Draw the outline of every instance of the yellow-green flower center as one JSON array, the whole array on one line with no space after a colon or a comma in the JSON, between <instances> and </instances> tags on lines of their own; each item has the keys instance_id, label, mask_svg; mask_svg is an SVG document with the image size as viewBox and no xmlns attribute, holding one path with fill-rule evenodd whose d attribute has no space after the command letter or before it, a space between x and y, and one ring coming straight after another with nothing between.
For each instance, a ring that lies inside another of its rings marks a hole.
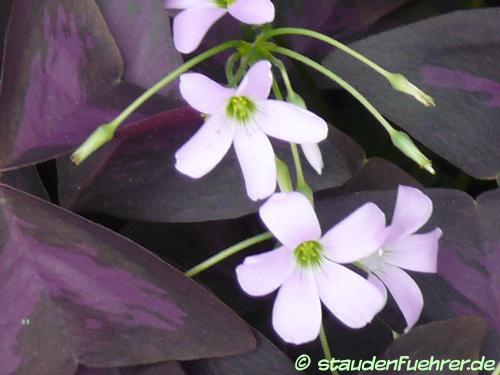
<instances>
[{"instance_id":1,"label":"yellow-green flower center","mask_svg":"<svg viewBox=\"0 0 500 375\"><path fill-rule=\"evenodd\" d=\"M256 106L251 100L244 96L235 96L230 99L226 109L228 117L238 122L243 123L247 123L255 112L256 110Z\"/></svg>"},{"instance_id":2,"label":"yellow-green flower center","mask_svg":"<svg viewBox=\"0 0 500 375\"><path fill-rule=\"evenodd\" d=\"M218 7L226 9L233 4L236 0L214 0L214 2Z\"/></svg>"},{"instance_id":3,"label":"yellow-green flower center","mask_svg":"<svg viewBox=\"0 0 500 375\"><path fill-rule=\"evenodd\" d=\"M308 241L301 244L294 250L294 254L297 262L300 266L305 268L316 267L320 266L323 260L323 246L319 242L315 241Z\"/></svg>"}]
</instances>

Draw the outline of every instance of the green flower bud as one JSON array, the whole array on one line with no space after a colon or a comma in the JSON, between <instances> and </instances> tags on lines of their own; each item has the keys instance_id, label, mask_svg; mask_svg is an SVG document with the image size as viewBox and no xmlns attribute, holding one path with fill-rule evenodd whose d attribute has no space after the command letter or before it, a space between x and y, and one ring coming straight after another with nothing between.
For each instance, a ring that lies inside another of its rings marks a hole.
<instances>
[{"instance_id":1,"label":"green flower bud","mask_svg":"<svg viewBox=\"0 0 500 375\"><path fill-rule=\"evenodd\" d=\"M290 175L289 169L286 163L285 163L280 159L277 157L275 157L276 162L277 174L277 179L279 187L282 192L289 192L293 191L293 188Z\"/></svg>"},{"instance_id":2,"label":"green flower bud","mask_svg":"<svg viewBox=\"0 0 500 375\"><path fill-rule=\"evenodd\" d=\"M394 145L407 156L411 159L415 161L420 167L426 170L432 174L436 174L436 173L432 166L432 162L419 150L412 140L405 132L399 131L394 130L391 134L391 139Z\"/></svg>"},{"instance_id":3,"label":"green flower bud","mask_svg":"<svg viewBox=\"0 0 500 375\"><path fill-rule=\"evenodd\" d=\"M310 201L313 206L314 204L314 200L313 191L309 185L304 181L299 181L297 184L297 188L296 190L301 193Z\"/></svg>"},{"instance_id":4,"label":"green flower bud","mask_svg":"<svg viewBox=\"0 0 500 375\"><path fill-rule=\"evenodd\" d=\"M286 101L288 102L304 109L307 109L307 106L305 102L301 96L294 92L288 92Z\"/></svg>"},{"instance_id":5,"label":"green flower bud","mask_svg":"<svg viewBox=\"0 0 500 375\"><path fill-rule=\"evenodd\" d=\"M391 85L394 89L412 96L427 107L434 107L436 106L433 98L425 93L420 89L409 81L404 75L400 74L391 74L388 78Z\"/></svg>"},{"instance_id":6,"label":"green flower bud","mask_svg":"<svg viewBox=\"0 0 500 375\"><path fill-rule=\"evenodd\" d=\"M116 125L110 123L99 126L74 153L70 157L73 163L77 165L81 164L81 163L97 150L105 144L112 140L116 129Z\"/></svg>"}]
</instances>

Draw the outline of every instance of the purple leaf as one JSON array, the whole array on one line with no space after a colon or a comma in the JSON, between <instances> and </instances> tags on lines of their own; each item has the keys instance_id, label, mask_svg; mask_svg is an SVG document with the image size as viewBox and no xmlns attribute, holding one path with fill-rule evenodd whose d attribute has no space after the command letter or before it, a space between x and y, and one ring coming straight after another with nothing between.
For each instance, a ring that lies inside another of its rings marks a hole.
<instances>
[{"instance_id":1,"label":"purple leaf","mask_svg":"<svg viewBox=\"0 0 500 375\"><path fill-rule=\"evenodd\" d=\"M363 167L347 184L345 191L347 192L377 190L390 190L397 189L398 185L405 185L417 187L423 187L420 183L400 168L385 159L375 157L367 160Z\"/></svg>"},{"instance_id":2,"label":"purple leaf","mask_svg":"<svg viewBox=\"0 0 500 375\"><path fill-rule=\"evenodd\" d=\"M258 347L253 351L239 355L185 362L170 362L123 368L115 368L107 369L89 368L81 366L75 375L187 375L238 375L271 374L288 375L297 374L290 360L281 352L267 339L259 333L255 331L258 342Z\"/></svg>"},{"instance_id":3,"label":"purple leaf","mask_svg":"<svg viewBox=\"0 0 500 375\"><path fill-rule=\"evenodd\" d=\"M173 360L189 360L238 354L255 348L255 340L251 332L236 315L204 289L147 251L122 237L53 205L24 194L6 186L0 186L1 221L0 276L0 305L2 309L0 316L0 373L57 374L72 374L79 364L91 367L119 367Z\"/></svg>"},{"instance_id":4,"label":"purple leaf","mask_svg":"<svg viewBox=\"0 0 500 375\"><path fill-rule=\"evenodd\" d=\"M121 81L124 62L106 23L94 1L77 2L66 0L50 0L36 1L21 0L13 2L5 49L2 89L0 96L0 111L2 115L0 122L0 169L10 169L49 159L68 151L80 143L101 123L109 121L143 91L139 88ZM145 113L153 113L169 107L165 100L155 97L130 118L131 122L144 117Z\"/></svg>"},{"instance_id":5,"label":"purple leaf","mask_svg":"<svg viewBox=\"0 0 500 375\"><path fill-rule=\"evenodd\" d=\"M437 360L469 360L469 367L472 360L478 360L485 333L485 325L483 320L477 317L462 317L444 321L438 321L414 328L407 334L397 339L379 360L398 360L403 357L408 358L410 369L403 365L399 371L373 371L362 373L367 375L384 374L441 374L453 375L458 372L450 370L446 364L442 370L436 370L437 363L433 365L433 371L419 371L414 367L417 360L423 361L428 360L432 357ZM466 362L463 368L459 373L466 375L476 375L477 371L469 370Z\"/></svg>"},{"instance_id":6,"label":"purple leaf","mask_svg":"<svg viewBox=\"0 0 500 375\"><path fill-rule=\"evenodd\" d=\"M316 1L312 7L308 1L300 0L279 0L275 2L278 10L276 22L279 26L302 27L318 31L336 38L345 38L366 31L380 19L393 11L410 0L374 0L370 1L356 0L326 0ZM293 37L291 46L295 50L312 55L317 58L323 58L332 48L323 43L314 41L308 38L300 37Z\"/></svg>"},{"instance_id":7,"label":"purple leaf","mask_svg":"<svg viewBox=\"0 0 500 375\"><path fill-rule=\"evenodd\" d=\"M169 18L164 7L164 0L96 0L125 61L123 76L124 80L147 89L157 82L170 72L182 64L181 55L174 48L171 34ZM172 84L160 92L171 98L179 100L179 96L176 84Z\"/></svg>"},{"instance_id":8,"label":"purple leaf","mask_svg":"<svg viewBox=\"0 0 500 375\"><path fill-rule=\"evenodd\" d=\"M500 59L499 26L500 8L491 8L457 12L433 18L374 36L353 44L352 47L389 70L405 74L412 82L435 98L437 108L426 108L411 97L391 89L387 81L362 64L338 51L325 60L325 65L349 81L371 100L387 117L405 129L412 135L437 153L474 177L484 179L492 179L500 173L500 133L497 128L500 111L500 74L496 62ZM470 34L462 31L471 30Z\"/></svg>"},{"instance_id":9,"label":"purple leaf","mask_svg":"<svg viewBox=\"0 0 500 375\"><path fill-rule=\"evenodd\" d=\"M251 352L235 356L195 361L190 363L186 363L185 366L189 371L189 375L225 375L229 374L234 375L274 374L287 375L298 374L290 360L281 352L267 339L262 335L257 332L258 345L257 349Z\"/></svg>"},{"instance_id":10,"label":"purple leaf","mask_svg":"<svg viewBox=\"0 0 500 375\"><path fill-rule=\"evenodd\" d=\"M80 366L75 375L186 375L186 374L179 363L174 361L166 362L155 364L146 365L123 368L109 368L107 369L91 368Z\"/></svg>"},{"instance_id":11,"label":"purple leaf","mask_svg":"<svg viewBox=\"0 0 500 375\"><path fill-rule=\"evenodd\" d=\"M500 222L499 218L500 206L500 189L496 189L482 194L477 200L478 206L479 216L482 232L486 257L484 264L491 276L491 288L494 293L494 299L490 303L496 304L497 316L496 314L497 323L500 319L500 258Z\"/></svg>"},{"instance_id":12,"label":"purple leaf","mask_svg":"<svg viewBox=\"0 0 500 375\"><path fill-rule=\"evenodd\" d=\"M491 260L498 256L500 247L493 247L494 242L498 243L500 215L500 210L495 210L499 204L498 192L488 194L480 198L479 203L483 198L491 209L486 212L480 202L478 206L469 196L460 191L445 189L427 189L423 191L433 200L434 209L432 218L422 231L426 231L438 226L443 230L443 237L440 242L440 246L437 275L429 274L411 273L423 291L425 301L423 319L440 320L457 316L472 315L481 315L488 325L486 352L496 356L500 351L500 324L497 305L493 302L498 300L498 292L493 283L497 283L498 263L491 264ZM331 227L356 208L369 201L375 202L385 211L389 223L395 200L395 191L370 191L341 196L336 198L323 198L316 204L323 228ZM489 223L488 234L483 235L484 222Z\"/></svg>"},{"instance_id":13,"label":"purple leaf","mask_svg":"<svg viewBox=\"0 0 500 375\"><path fill-rule=\"evenodd\" d=\"M118 132L114 140L80 166L75 168L65 156L58 161L60 201L64 207L77 211L104 213L120 217L151 221L174 222L205 221L239 217L257 210L258 205L247 198L242 175L234 151L230 151L220 164L204 178L196 180L183 175L174 168L175 161L174 153L187 139L193 135L202 122L201 116L188 108L166 112L138 123ZM364 154L354 142L338 131L333 130L330 138L334 141L326 141L321 144L326 166L322 176L317 175L305 161L304 168L308 180L316 190L342 185L351 177L351 169L361 167ZM293 172L289 146L282 143L275 143L275 150L283 160L287 161ZM349 150L345 157L336 145L341 143L342 150ZM224 205L220 201L220 197L224 197Z\"/></svg>"},{"instance_id":14,"label":"purple leaf","mask_svg":"<svg viewBox=\"0 0 500 375\"><path fill-rule=\"evenodd\" d=\"M35 167L30 166L16 170L5 172L0 174L0 182L7 185L11 186L17 189L33 195L45 200L49 200L49 197L45 188Z\"/></svg>"}]
</instances>

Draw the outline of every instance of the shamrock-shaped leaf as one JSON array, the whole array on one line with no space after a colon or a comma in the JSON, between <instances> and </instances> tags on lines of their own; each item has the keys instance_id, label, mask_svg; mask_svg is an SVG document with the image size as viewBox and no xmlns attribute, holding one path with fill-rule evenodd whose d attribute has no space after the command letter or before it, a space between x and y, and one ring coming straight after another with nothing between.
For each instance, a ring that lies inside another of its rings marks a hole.
<instances>
[{"instance_id":1,"label":"shamrock-shaped leaf","mask_svg":"<svg viewBox=\"0 0 500 375\"><path fill-rule=\"evenodd\" d=\"M0 184L1 233L0 238L0 305L2 309L0 320L0 373L38 374L42 375L73 374L79 363L89 367L119 367L173 360L189 360L238 354L255 348L255 337L242 321L224 305L205 290L150 253L131 242L103 228L50 204L19 192Z\"/></svg>"},{"instance_id":2,"label":"shamrock-shaped leaf","mask_svg":"<svg viewBox=\"0 0 500 375\"><path fill-rule=\"evenodd\" d=\"M465 363L459 373L466 375L477 375L477 370L471 369L471 362L478 359L485 333L485 325L481 318L473 317L462 317L443 321L438 321L414 328L410 333L396 339L383 356L378 359L399 361L400 358L407 358L410 369L406 369L405 364L395 373L400 374L427 374L431 373L456 374L461 365L460 360L469 361ZM421 366L431 366L431 358L435 359L434 370L438 364L437 360L454 360L459 362L451 365L459 365L457 369L451 371L445 363L443 370L427 371L419 371L415 366L417 361L422 361ZM363 373L372 375L379 374L395 374L393 370L387 371L374 371Z\"/></svg>"},{"instance_id":3,"label":"shamrock-shaped leaf","mask_svg":"<svg viewBox=\"0 0 500 375\"><path fill-rule=\"evenodd\" d=\"M27 167L19 169L1 173L0 178L0 182L10 186L14 187L19 190L23 191L36 196L42 199L49 200L48 195L37 171L35 167Z\"/></svg>"},{"instance_id":4,"label":"shamrock-shaped leaf","mask_svg":"<svg viewBox=\"0 0 500 375\"><path fill-rule=\"evenodd\" d=\"M184 176L174 168L175 162L174 153L197 129L202 121L200 115L189 109L178 109L157 115L117 132L115 139L79 167L74 167L65 156L58 161L60 202L66 207L78 211L105 213L120 217L163 222L180 222L214 220L238 217L256 211L258 205L247 198L242 175L235 154L232 150L215 169L206 176L198 180ZM320 144L324 156L325 168L321 177L304 161L304 168L307 179L315 190L341 185L349 179L353 170L360 167L364 154L354 142L338 131L332 130L330 138ZM289 145L275 142L274 147L279 157L287 162L293 174L293 164ZM220 204L220 197L224 197L224 204ZM344 156L343 150L350 153Z\"/></svg>"},{"instance_id":5,"label":"shamrock-shaped leaf","mask_svg":"<svg viewBox=\"0 0 500 375\"><path fill-rule=\"evenodd\" d=\"M20 0L13 2L5 47L0 98L0 169L17 167L52 158L70 150L80 143L99 125L111 120L143 90L138 87L121 81L124 70L124 61L102 14L94 1L45 0L37 1ZM175 104L156 96L131 117L131 121L143 118L145 113L157 112ZM126 71L138 83L147 83L151 78L138 79L140 71ZM130 69L137 65L132 64Z\"/></svg>"},{"instance_id":6,"label":"shamrock-shaped leaf","mask_svg":"<svg viewBox=\"0 0 500 375\"><path fill-rule=\"evenodd\" d=\"M182 64L181 56L175 49L172 41L169 18L164 8L164 0L96 0L125 62L123 74L123 80L140 86L147 89L174 69ZM177 99L179 95L175 83L160 91L172 99Z\"/></svg>"},{"instance_id":7,"label":"shamrock-shaped leaf","mask_svg":"<svg viewBox=\"0 0 500 375\"><path fill-rule=\"evenodd\" d=\"M370 37L352 45L353 48L391 71L404 74L415 84L435 99L436 108L425 107L411 97L391 89L386 79L380 76L364 65L337 50L325 60L325 65L350 82L364 94L390 119L402 127L424 144L472 176L483 179L491 179L500 173L500 133L498 129L500 110L500 74L496 62L500 58L499 25L500 8L491 8L456 12L436 17ZM469 33L462 32L469 29L475 32Z\"/></svg>"}]
</instances>

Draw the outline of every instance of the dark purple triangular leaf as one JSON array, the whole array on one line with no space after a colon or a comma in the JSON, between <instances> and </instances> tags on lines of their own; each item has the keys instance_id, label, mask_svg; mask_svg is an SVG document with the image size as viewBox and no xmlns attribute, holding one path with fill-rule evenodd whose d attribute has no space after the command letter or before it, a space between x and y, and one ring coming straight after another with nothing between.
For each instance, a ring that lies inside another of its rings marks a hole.
<instances>
[{"instance_id":1,"label":"dark purple triangular leaf","mask_svg":"<svg viewBox=\"0 0 500 375\"><path fill-rule=\"evenodd\" d=\"M426 108L411 97L391 89L387 81L362 64L338 51L325 60L325 65L349 81L371 100L384 114L434 151L474 177L490 180L500 173L500 133L498 129L500 114L500 74L496 62L500 57L499 37L500 33L500 8L491 8L456 12L437 17L374 36L353 44L352 47L391 71L403 73L414 83L436 99L437 108Z\"/></svg>"},{"instance_id":2,"label":"dark purple triangular leaf","mask_svg":"<svg viewBox=\"0 0 500 375\"><path fill-rule=\"evenodd\" d=\"M411 332L398 338L380 359L398 361L401 357L408 358L409 369L404 365L398 370L363 372L368 375L383 374L445 374L450 375L458 373L466 375L474 375L479 372L468 369L472 361L478 359L485 333L485 325L483 319L476 317L462 317L444 321L435 322L414 328ZM415 361L430 361L431 357L437 360L470 360L464 364L460 372L450 370L446 364L442 370L435 370L439 363L428 364L434 366L432 371L420 371L415 367Z\"/></svg>"},{"instance_id":3,"label":"dark purple triangular leaf","mask_svg":"<svg viewBox=\"0 0 500 375\"><path fill-rule=\"evenodd\" d=\"M381 158L372 158L367 160L362 169L347 183L344 191L354 192L355 191L382 190L388 190L397 189L398 185L405 185L417 187L423 187L420 183L411 176L397 166L386 160Z\"/></svg>"},{"instance_id":4,"label":"dark purple triangular leaf","mask_svg":"<svg viewBox=\"0 0 500 375\"><path fill-rule=\"evenodd\" d=\"M26 167L19 169L15 170L6 172L0 174L0 182L7 185L11 186L17 189L28 193L36 196L42 199L49 200L49 197L45 188L35 167Z\"/></svg>"},{"instance_id":5,"label":"dark purple triangular leaf","mask_svg":"<svg viewBox=\"0 0 500 375\"><path fill-rule=\"evenodd\" d=\"M63 206L76 211L105 213L116 216L144 220L166 222L204 221L239 217L257 210L258 204L251 201L246 194L242 175L234 151L230 151L219 165L203 179L195 180L181 174L174 168L174 153L200 126L202 118L191 109L180 109L155 116L118 132L114 140L79 167L72 165L66 156L58 161L60 200ZM325 161L325 168L321 177L304 161L304 169L308 180L316 191L343 184L351 177L351 169L361 165L363 154L355 143L338 131L332 131L331 140L321 144ZM275 143L275 150L282 159L287 161L293 172L289 146L282 143ZM342 147L352 153L344 156L335 144L344 143ZM219 201L224 196L224 205Z\"/></svg>"},{"instance_id":6,"label":"dark purple triangular leaf","mask_svg":"<svg viewBox=\"0 0 500 375\"><path fill-rule=\"evenodd\" d=\"M19 192L7 186L0 186L1 221L0 252L0 373L39 374L72 374L79 363L92 367L119 367L173 360L185 360L237 354L251 350L255 347L255 340L251 332L237 316L204 289L141 247L107 230L55 206Z\"/></svg>"},{"instance_id":7,"label":"dark purple triangular leaf","mask_svg":"<svg viewBox=\"0 0 500 375\"><path fill-rule=\"evenodd\" d=\"M173 361L161 363L139 366L123 368L111 368L107 369L89 368L81 365L75 375L186 375L186 373L178 362Z\"/></svg>"},{"instance_id":8,"label":"dark purple triangular leaf","mask_svg":"<svg viewBox=\"0 0 500 375\"><path fill-rule=\"evenodd\" d=\"M500 314L500 295L497 291L500 291L500 217L500 189L496 189L482 194L477 201L478 205L479 217L482 230L486 258L485 265L492 276L491 281L492 290L497 292L494 295L496 299L497 312ZM500 319L499 314L496 319Z\"/></svg>"},{"instance_id":9,"label":"dark purple triangular leaf","mask_svg":"<svg viewBox=\"0 0 500 375\"><path fill-rule=\"evenodd\" d=\"M412 273L423 291L425 303L422 319L440 320L463 315L481 315L488 325L486 352L492 354L500 352L500 329L497 306L492 301L496 300L497 290L493 288L492 270L489 261L497 256L498 248L491 248L491 242L483 241L480 217L476 203L467 195L460 191L445 189L425 189L425 193L433 199L434 209L432 218L421 231L426 231L438 226L444 231L440 246L437 275L431 274ZM318 202L317 209L323 228L329 228L367 201L375 202L386 212L389 223L395 200L395 191L370 191L341 196L335 198L327 197ZM487 214L488 221L500 222L500 209Z\"/></svg>"},{"instance_id":10,"label":"dark purple triangular leaf","mask_svg":"<svg viewBox=\"0 0 500 375\"><path fill-rule=\"evenodd\" d=\"M0 126L0 169L9 169L49 159L68 151L80 143L101 123L110 121L133 99L141 93L142 89L120 81L124 62L95 1L44 0L40 1L18 0L13 3L6 42L0 101L0 111L2 115ZM157 96L131 117L131 121L141 118L147 113L157 112L168 107L168 103Z\"/></svg>"},{"instance_id":11,"label":"dark purple triangular leaf","mask_svg":"<svg viewBox=\"0 0 500 375\"><path fill-rule=\"evenodd\" d=\"M138 85L144 88L148 88L157 82L174 69L182 64L181 55L174 48L171 34L169 18L164 7L164 0L96 0L125 61L123 80ZM173 84L163 90L162 93L174 99L179 97L177 85Z\"/></svg>"},{"instance_id":12,"label":"dark purple triangular leaf","mask_svg":"<svg viewBox=\"0 0 500 375\"><path fill-rule=\"evenodd\" d=\"M257 333L258 346L256 350L241 355L203 360L196 361L184 364L190 375L224 375L228 374L235 375L252 375L257 374L261 375L272 374L287 375L298 374L290 360L281 352L266 338L262 334Z\"/></svg>"}]
</instances>

